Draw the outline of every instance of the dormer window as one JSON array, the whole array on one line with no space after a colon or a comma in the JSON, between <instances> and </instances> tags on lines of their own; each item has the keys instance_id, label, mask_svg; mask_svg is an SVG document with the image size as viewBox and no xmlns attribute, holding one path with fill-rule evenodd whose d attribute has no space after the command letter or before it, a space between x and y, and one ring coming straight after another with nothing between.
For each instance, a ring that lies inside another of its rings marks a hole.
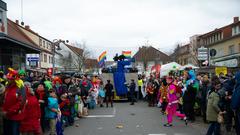
<instances>
[{"instance_id":1,"label":"dormer window","mask_svg":"<svg viewBox=\"0 0 240 135\"><path fill-rule=\"evenodd\" d=\"M239 34L240 34L240 27L239 26L235 26L233 27L232 28L232 36Z\"/></svg>"}]
</instances>

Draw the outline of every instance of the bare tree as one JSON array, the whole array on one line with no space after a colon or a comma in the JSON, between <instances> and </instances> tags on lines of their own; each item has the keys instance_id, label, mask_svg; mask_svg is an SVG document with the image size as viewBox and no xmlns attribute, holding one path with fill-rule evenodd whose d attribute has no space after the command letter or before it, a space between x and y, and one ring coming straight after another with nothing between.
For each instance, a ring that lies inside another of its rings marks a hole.
<instances>
[{"instance_id":1,"label":"bare tree","mask_svg":"<svg viewBox=\"0 0 240 135\"><path fill-rule=\"evenodd\" d=\"M76 41L75 46L81 49L82 51L82 52L77 54L77 57L74 58L74 62L72 63L74 63L74 67L79 71L84 71L85 69L84 65L86 64L86 60L89 58L91 58L91 51L90 51L88 47L87 49L86 41L82 41L82 43L77 42Z\"/></svg>"},{"instance_id":2,"label":"bare tree","mask_svg":"<svg viewBox=\"0 0 240 135\"><path fill-rule=\"evenodd\" d=\"M73 56L72 52L68 51L65 52L66 55L61 56L60 62L64 69L66 71L73 68L72 66L73 64Z\"/></svg>"}]
</instances>

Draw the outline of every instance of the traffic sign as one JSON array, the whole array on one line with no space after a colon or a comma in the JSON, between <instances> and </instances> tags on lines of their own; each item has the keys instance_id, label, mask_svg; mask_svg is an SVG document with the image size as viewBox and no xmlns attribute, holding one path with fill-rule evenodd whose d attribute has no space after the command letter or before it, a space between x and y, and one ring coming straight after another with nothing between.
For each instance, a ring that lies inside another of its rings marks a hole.
<instances>
[{"instance_id":1,"label":"traffic sign","mask_svg":"<svg viewBox=\"0 0 240 135\"><path fill-rule=\"evenodd\" d=\"M30 61L39 61L39 57L28 57L27 60Z\"/></svg>"},{"instance_id":2,"label":"traffic sign","mask_svg":"<svg viewBox=\"0 0 240 135\"><path fill-rule=\"evenodd\" d=\"M212 57L216 55L217 53L215 49L211 49L210 52L210 56Z\"/></svg>"},{"instance_id":3,"label":"traffic sign","mask_svg":"<svg viewBox=\"0 0 240 135\"><path fill-rule=\"evenodd\" d=\"M202 47L200 48L198 48L198 60L207 60L208 58L208 48Z\"/></svg>"}]
</instances>

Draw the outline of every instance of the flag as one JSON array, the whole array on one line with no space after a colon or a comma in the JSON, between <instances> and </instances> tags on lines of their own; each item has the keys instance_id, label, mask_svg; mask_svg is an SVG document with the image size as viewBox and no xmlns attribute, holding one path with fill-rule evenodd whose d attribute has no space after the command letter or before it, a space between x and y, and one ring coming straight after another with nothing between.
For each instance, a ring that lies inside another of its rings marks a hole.
<instances>
[{"instance_id":1,"label":"flag","mask_svg":"<svg viewBox=\"0 0 240 135\"><path fill-rule=\"evenodd\" d=\"M105 65L106 55L107 52L105 51L99 56L98 61L98 63L100 67L103 67Z\"/></svg>"},{"instance_id":2,"label":"flag","mask_svg":"<svg viewBox=\"0 0 240 135\"><path fill-rule=\"evenodd\" d=\"M131 51L122 51L122 54L127 58L131 58Z\"/></svg>"}]
</instances>

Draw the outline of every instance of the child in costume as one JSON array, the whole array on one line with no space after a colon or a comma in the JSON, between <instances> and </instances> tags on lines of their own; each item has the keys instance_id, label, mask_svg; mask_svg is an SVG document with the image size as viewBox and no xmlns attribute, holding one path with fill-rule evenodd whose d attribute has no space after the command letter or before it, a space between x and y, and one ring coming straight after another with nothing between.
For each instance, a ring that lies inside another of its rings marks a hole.
<instances>
[{"instance_id":1,"label":"child in costume","mask_svg":"<svg viewBox=\"0 0 240 135\"><path fill-rule=\"evenodd\" d=\"M59 107L58 103L57 96L53 90L51 89L49 90L50 96L48 99L48 106L46 107L45 116L49 121L50 131L50 135L55 135L56 133L56 121L57 123L56 119L58 115L59 114L61 113Z\"/></svg>"},{"instance_id":2,"label":"child in costume","mask_svg":"<svg viewBox=\"0 0 240 135\"><path fill-rule=\"evenodd\" d=\"M172 77L168 77L167 80L168 85L169 85L167 97L168 99L168 104L166 109L167 119L167 123L163 125L165 126L168 127L171 127L172 126L173 116L175 115L181 118L185 118L184 119L186 122L186 118L184 114L181 114L176 111L178 106L178 98L176 94L176 86L174 85L174 81Z\"/></svg>"},{"instance_id":3,"label":"child in costume","mask_svg":"<svg viewBox=\"0 0 240 135\"><path fill-rule=\"evenodd\" d=\"M69 126L70 114L71 113L70 110L71 110L70 101L67 96L67 94L63 94L62 96L61 94L61 100L60 104L59 104L62 115L62 123L63 123L65 127Z\"/></svg>"}]
</instances>

